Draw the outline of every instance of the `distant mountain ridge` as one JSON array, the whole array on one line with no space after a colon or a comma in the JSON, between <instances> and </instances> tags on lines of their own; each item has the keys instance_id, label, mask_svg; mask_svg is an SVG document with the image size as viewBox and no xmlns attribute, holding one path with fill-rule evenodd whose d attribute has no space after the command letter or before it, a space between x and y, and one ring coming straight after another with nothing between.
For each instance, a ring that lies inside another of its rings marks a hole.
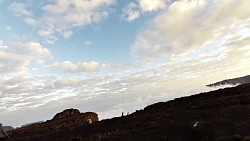
<instances>
[{"instance_id":1,"label":"distant mountain ridge","mask_svg":"<svg viewBox=\"0 0 250 141\"><path fill-rule=\"evenodd\" d=\"M207 85L209 87L214 87L224 85L229 85L227 84L232 85L243 84L250 83L250 75L246 75L248 76L238 77L239 78L228 79L221 81L211 84Z\"/></svg>"}]
</instances>

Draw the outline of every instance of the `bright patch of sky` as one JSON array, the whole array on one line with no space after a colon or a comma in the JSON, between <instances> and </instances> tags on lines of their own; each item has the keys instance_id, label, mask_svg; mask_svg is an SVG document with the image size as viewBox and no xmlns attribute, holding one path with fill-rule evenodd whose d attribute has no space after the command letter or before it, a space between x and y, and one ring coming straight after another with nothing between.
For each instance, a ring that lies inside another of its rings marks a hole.
<instances>
[{"instance_id":1,"label":"bright patch of sky","mask_svg":"<svg viewBox=\"0 0 250 141\"><path fill-rule=\"evenodd\" d=\"M46 0L42 1L28 0L19 1L15 0L0 0L0 121L8 125L19 126L30 122L50 119L55 114L67 108L77 108L83 111L93 111L98 113L101 119L119 116L123 112L132 112L154 102L165 101L182 96L210 90L204 85L224 79L248 75L250 68L250 50L249 46L250 40L250 1L244 0L133 0L126 1L120 0ZM27 116L32 113L33 117Z\"/></svg>"}]
</instances>

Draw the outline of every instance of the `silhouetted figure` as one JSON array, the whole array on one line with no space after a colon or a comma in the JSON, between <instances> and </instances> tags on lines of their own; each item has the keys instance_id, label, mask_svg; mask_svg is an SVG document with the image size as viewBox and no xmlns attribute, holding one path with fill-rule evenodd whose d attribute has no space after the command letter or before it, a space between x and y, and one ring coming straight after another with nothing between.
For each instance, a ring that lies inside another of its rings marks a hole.
<instances>
[{"instance_id":1,"label":"silhouetted figure","mask_svg":"<svg viewBox=\"0 0 250 141\"><path fill-rule=\"evenodd\" d=\"M4 131L3 128L2 124L0 122L0 141L6 141L7 137L8 139L9 137L7 133L7 132Z\"/></svg>"}]
</instances>

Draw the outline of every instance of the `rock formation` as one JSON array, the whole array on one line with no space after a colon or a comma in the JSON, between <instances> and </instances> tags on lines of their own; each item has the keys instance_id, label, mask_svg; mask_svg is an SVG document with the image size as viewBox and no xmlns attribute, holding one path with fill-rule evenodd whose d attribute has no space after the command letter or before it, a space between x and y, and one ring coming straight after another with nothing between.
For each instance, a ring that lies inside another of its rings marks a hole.
<instances>
[{"instance_id":1,"label":"rock formation","mask_svg":"<svg viewBox=\"0 0 250 141\"><path fill-rule=\"evenodd\" d=\"M59 120L67 118L73 116L77 116L81 115L80 111L77 109L67 109L63 111L64 112L58 113L56 114L52 120Z\"/></svg>"},{"instance_id":2,"label":"rock formation","mask_svg":"<svg viewBox=\"0 0 250 141\"><path fill-rule=\"evenodd\" d=\"M10 126L3 126L3 130L8 131L14 130L14 127Z\"/></svg>"},{"instance_id":3,"label":"rock formation","mask_svg":"<svg viewBox=\"0 0 250 141\"><path fill-rule=\"evenodd\" d=\"M80 113L80 111L76 109L68 109L56 114L53 118L53 119L47 121L43 123L36 123L23 127L16 129L10 132L9 132L12 136L14 138L21 135L21 136L26 135L32 137L32 136L39 137L43 135L49 134L55 132L59 132L63 130L71 130L74 128L79 126L83 126L89 124L89 120L90 118L93 123L99 121L98 116L97 114L92 112Z\"/></svg>"}]
</instances>

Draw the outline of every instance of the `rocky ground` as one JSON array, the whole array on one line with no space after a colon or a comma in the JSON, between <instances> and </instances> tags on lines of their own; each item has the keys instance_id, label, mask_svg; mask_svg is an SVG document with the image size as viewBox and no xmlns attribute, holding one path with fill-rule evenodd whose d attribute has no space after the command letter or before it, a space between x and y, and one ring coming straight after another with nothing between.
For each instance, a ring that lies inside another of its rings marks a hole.
<instances>
[{"instance_id":1,"label":"rocky ground","mask_svg":"<svg viewBox=\"0 0 250 141\"><path fill-rule=\"evenodd\" d=\"M118 117L111 119L93 122L92 124L88 124L85 122L80 123L77 122L67 123L73 120L81 120L85 121L91 117L86 118L74 116L76 118L70 119L71 116L55 116L52 120L39 124L39 128L34 125L15 130L11 132L11 141L244 141L249 141L250 131L250 84L245 84L232 88L228 88L200 94L179 98L166 102L162 102L151 105L128 116ZM56 125L61 127L50 129ZM96 118L95 113L91 113L91 115ZM68 126L61 126L68 123ZM67 122L62 121L66 119Z\"/></svg>"}]
</instances>

